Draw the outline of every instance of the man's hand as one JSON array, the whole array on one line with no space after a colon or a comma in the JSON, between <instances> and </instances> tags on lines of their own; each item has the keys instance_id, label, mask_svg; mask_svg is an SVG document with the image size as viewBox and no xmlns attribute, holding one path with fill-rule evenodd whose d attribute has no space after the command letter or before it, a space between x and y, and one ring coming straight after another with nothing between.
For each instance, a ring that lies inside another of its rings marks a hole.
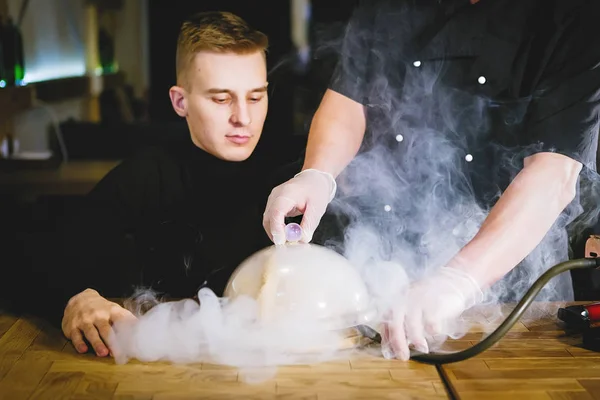
<instances>
[{"instance_id":1,"label":"man's hand","mask_svg":"<svg viewBox=\"0 0 600 400\"><path fill-rule=\"evenodd\" d=\"M389 321L384 325L382 335L382 351L385 358L397 358L407 361L410 357L409 345L419 352L425 353L429 352L428 340L455 335L460 328L459 319L462 312L482 301L483 295L476 281L466 273L458 269L450 267L443 267L427 278L412 285L409 289L406 297L399 306L393 309Z\"/></svg>"},{"instance_id":2,"label":"man's hand","mask_svg":"<svg viewBox=\"0 0 600 400\"><path fill-rule=\"evenodd\" d=\"M285 217L297 216L303 214L301 225L303 233L302 241L307 243L311 241L312 236L336 191L336 185L334 177L327 173L311 169L307 169L298 174L293 178L273 189L268 199L265 212L263 216L263 227L273 242L277 245L285 243Z\"/></svg>"},{"instance_id":3,"label":"man's hand","mask_svg":"<svg viewBox=\"0 0 600 400\"><path fill-rule=\"evenodd\" d=\"M108 355L110 351L109 344L109 338L111 331L111 325L118 320L124 318L135 318L133 314L119 305L104 298L96 291L92 289L86 289L86 290L72 297L69 301L65 310L62 322L62 329L65 336L72 341L72 344L79 353L83 353L88 351L88 347L83 340L83 335L91 345L98 356L103 357Z\"/></svg>"},{"instance_id":4,"label":"man's hand","mask_svg":"<svg viewBox=\"0 0 600 400\"><path fill-rule=\"evenodd\" d=\"M384 356L399 357L405 360L409 358L409 344L421 352L428 352L427 339L437 335L450 335L454 333L461 313L479 302L483 296L480 287L490 287L516 266L539 244L565 208L575 197L578 179L582 164L561 154L549 153L539 153L525 159L524 168L512 182L492 209L476 236L461 250L450 265L441 269L439 273L412 286L406 298L397 302L402 306L392 309L393 313L382 330L382 349ZM528 235L515 235L514 232L524 232Z\"/></svg>"}]
</instances>

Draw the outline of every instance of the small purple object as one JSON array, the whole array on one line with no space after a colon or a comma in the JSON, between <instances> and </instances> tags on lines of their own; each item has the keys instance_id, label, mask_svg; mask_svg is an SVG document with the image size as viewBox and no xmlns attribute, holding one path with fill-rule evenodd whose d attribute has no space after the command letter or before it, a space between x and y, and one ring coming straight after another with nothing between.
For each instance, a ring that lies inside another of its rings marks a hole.
<instances>
[{"instance_id":1,"label":"small purple object","mask_svg":"<svg viewBox=\"0 0 600 400\"><path fill-rule=\"evenodd\" d=\"M300 225L296 223L291 223L286 225L285 229L286 239L289 242L295 242L299 241L302 237L302 229Z\"/></svg>"}]
</instances>

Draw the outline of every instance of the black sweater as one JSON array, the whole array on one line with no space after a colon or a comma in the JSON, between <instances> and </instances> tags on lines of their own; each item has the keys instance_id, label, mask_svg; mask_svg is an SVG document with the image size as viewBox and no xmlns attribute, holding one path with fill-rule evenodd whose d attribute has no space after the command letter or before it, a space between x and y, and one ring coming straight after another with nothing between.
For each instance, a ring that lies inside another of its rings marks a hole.
<instances>
[{"instance_id":1,"label":"black sweater","mask_svg":"<svg viewBox=\"0 0 600 400\"><path fill-rule=\"evenodd\" d=\"M152 288L167 297L179 298L195 296L200 287L208 286L220 296L232 271L246 257L271 244L262 226L262 215L270 190L276 185L290 178L301 165L297 163L273 170L269 162L254 156L240 163L222 161L198 148L188 139L162 147L147 148L121 164L108 174L85 199L84 204L62 222L51 235L38 236L30 244L27 254L42 285L36 292L43 298L42 305L35 300L37 310L58 323L69 298L87 288L95 288L105 297L128 297L137 288Z\"/></svg>"}]
</instances>

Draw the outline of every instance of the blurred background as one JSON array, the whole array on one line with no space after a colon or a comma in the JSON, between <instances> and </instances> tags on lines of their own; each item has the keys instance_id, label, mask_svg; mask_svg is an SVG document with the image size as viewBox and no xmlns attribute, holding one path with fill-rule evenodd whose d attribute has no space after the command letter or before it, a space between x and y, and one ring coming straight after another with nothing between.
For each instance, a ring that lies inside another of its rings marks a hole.
<instances>
[{"instance_id":1,"label":"blurred background","mask_svg":"<svg viewBox=\"0 0 600 400\"><path fill-rule=\"evenodd\" d=\"M141 147L188 135L186 122L175 114L169 101L168 90L175 82L175 54L178 31L183 20L195 11L224 10L235 13L269 36L270 46L268 56L270 107L262 140L256 152L268 152L267 161L275 166L301 159L311 118L327 85L335 60L334 45L356 2L351 0L92 0L0 0L0 231L6 240L24 232L53 229L55 219L72 207L112 168Z\"/></svg>"}]
</instances>

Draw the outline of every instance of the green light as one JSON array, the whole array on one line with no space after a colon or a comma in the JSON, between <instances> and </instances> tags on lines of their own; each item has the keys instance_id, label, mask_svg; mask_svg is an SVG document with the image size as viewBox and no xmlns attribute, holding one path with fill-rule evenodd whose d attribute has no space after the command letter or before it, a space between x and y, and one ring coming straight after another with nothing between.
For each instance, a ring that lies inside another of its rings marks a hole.
<instances>
[{"instance_id":1,"label":"green light","mask_svg":"<svg viewBox=\"0 0 600 400\"><path fill-rule=\"evenodd\" d=\"M16 64L14 70L15 76L15 80L18 81L22 81L24 78L24 69L21 64Z\"/></svg>"}]
</instances>

